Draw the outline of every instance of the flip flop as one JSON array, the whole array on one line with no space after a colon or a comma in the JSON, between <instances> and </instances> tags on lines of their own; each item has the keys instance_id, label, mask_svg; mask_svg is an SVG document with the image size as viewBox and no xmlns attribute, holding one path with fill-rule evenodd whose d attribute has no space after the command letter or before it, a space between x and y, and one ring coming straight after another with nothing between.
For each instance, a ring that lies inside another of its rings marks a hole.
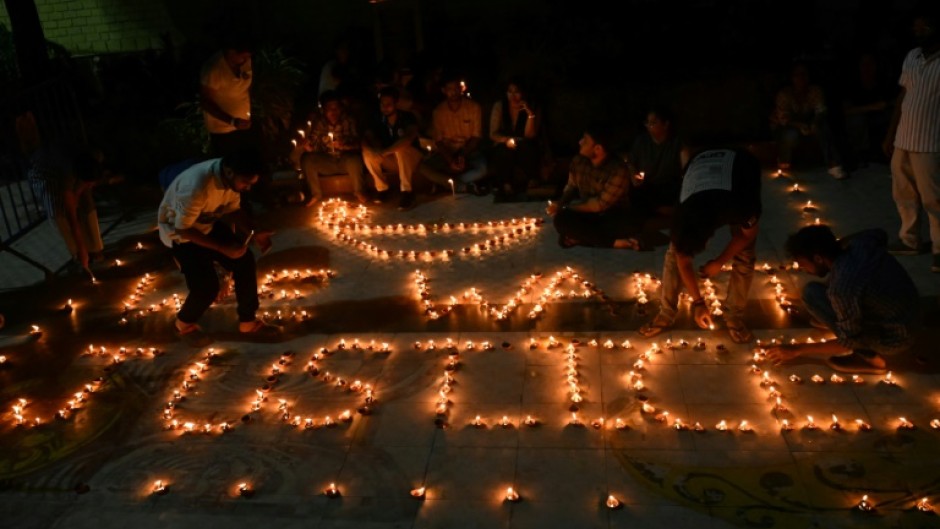
<instances>
[{"instance_id":1,"label":"flip flop","mask_svg":"<svg viewBox=\"0 0 940 529\"><path fill-rule=\"evenodd\" d=\"M652 321L642 326L638 329L638 333L648 338L653 337L660 334L667 329L671 327L673 323L663 316L658 314Z\"/></svg>"},{"instance_id":2,"label":"flip flop","mask_svg":"<svg viewBox=\"0 0 940 529\"><path fill-rule=\"evenodd\" d=\"M282 328L274 325L268 324L260 320L256 320L252 323L254 324L250 330L239 330L240 335L244 337L249 337L260 340L264 340L266 341L279 339L282 334Z\"/></svg>"},{"instance_id":3,"label":"flip flop","mask_svg":"<svg viewBox=\"0 0 940 529\"><path fill-rule=\"evenodd\" d=\"M177 334L180 339L190 347L201 348L213 343L213 339L209 336L197 325L193 325L184 331L177 328Z\"/></svg>"}]
</instances>

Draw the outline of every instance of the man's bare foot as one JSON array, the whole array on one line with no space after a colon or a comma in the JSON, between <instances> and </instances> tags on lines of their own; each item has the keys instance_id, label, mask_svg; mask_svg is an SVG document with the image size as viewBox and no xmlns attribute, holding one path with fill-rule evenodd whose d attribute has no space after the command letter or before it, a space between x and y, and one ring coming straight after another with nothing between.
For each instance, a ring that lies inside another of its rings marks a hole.
<instances>
[{"instance_id":1,"label":"man's bare foot","mask_svg":"<svg viewBox=\"0 0 940 529\"><path fill-rule=\"evenodd\" d=\"M626 249L639 250L640 246L639 241L634 238L628 238L624 239L617 239L614 241L613 248L618 249Z\"/></svg>"},{"instance_id":2,"label":"man's bare foot","mask_svg":"<svg viewBox=\"0 0 940 529\"><path fill-rule=\"evenodd\" d=\"M304 203L305 207L312 207L317 204L320 200L320 197L314 196L312 196Z\"/></svg>"}]
</instances>

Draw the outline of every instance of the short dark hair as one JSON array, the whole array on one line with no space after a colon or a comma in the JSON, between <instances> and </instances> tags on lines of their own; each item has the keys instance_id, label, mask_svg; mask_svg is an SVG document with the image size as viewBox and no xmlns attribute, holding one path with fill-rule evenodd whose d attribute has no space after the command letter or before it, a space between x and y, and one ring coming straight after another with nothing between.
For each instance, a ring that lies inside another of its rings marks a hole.
<instances>
[{"instance_id":1,"label":"short dark hair","mask_svg":"<svg viewBox=\"0 0 940 529\"><path fill-rule=\"evenodd\" d=\"M595 144L602 146L608 154L612 154L615 150L614 141L614 134L613 129L609 123L604 121L596 121L589 124L585 129L585 134L589 135Z\"/></svg>"},{"instance_id":2,"label":"short dark hair","mask_svg":"<svg viewBox=\"0 0 940 529\"><path fill-rule=\"evenodd\" d=\"M247 176L248 175L259 175L265 170L265 165L259 150L251 148L236 151L223 157L222 161L222 165L231 169L237 175Z\"/></svg>"},{"instance_id":3,"label":"short dark hair","mask_svg":"<svg viewBox=\"0 0 940 529\"><path fill-rule=\"evenodd\" d=\"M647 111L647 114L652 114L656 115L659 119L663 121L668 122L672 125L674 125L675 115L673 111L668 107L662 104L657 103L650 106Z\"/></svg>"},{"instance_id":4,"label":"short dark hair","mask_svg":"<svg viewBox=\"0 0 940 529\"><path fill-rule=\"evenodd\" d=\"M396 102L400 99L400 94L399 90L395 87L391 86L387 86L379 90L378 95L379 98L386 97L392 97Z\"/></svg>"},{"instance_id":5,"label":"short dark hair","mask_svg":"<svg viewBox=\"0 0 940 529\"><path fill-rule=\"evenodd\" d=\"M326 90L320 95L319 99L319 103L321 107L325 107L328 103L333 102L340 102L342 101L340 93L336 90Z\"/></svg>"},{"instance_id":6,"label":"short dark hair","mask_svg":"<svg viewBox=\"0 0 940 529\"><path fill-rule=\"evenodd\" d=\"M829 226L825 225L810 225L802 228L795 233L789 236L785 244L785 249L788 255L793 258L805 258L810 259L815 256L820 256L831 259L836 257L843 251L840 244Z\"/></svg>"}]
</instances>

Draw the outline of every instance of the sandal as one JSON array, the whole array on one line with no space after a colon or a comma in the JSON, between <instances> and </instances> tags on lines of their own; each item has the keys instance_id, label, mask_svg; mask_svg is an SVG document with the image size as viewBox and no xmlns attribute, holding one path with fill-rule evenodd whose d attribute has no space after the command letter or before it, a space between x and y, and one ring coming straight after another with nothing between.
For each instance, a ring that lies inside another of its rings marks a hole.
<instances>
[{"instance_id":1,"label":"sandal","mask_svg":"<svg viewBox=\"0 0 940 529\"><path fill-rule=\"evenodd\" d=\"M199 348L207 346L213 342L213 339L209 336L196 324L190 324L184 329L176 328L177 335L182 341L191 347Z\"/></svg>"},{"instance_id":2,"label":"sandal","mask_svg":"<svg viewBox=\"0 0 940 529\"><path fill-rule=\"evenodd\" d=\"M256 339L263 340L275 340L280 338L282 334L282 328L278 326L272 325L256 319L252 322L252 327L247 330L243 330L240 323L239 330L241 336L250 336Z\"/></svg>"},{"instance_id":3,"label":"sandal","mask_svg":"<svg viewBox=\"0 0 940 529\"><path fill-rule=\"evenodd\" d=\"M748 328L740 321L733 321L726 320L725 324L732 341L737 344L741 344L748 343L754 340L754 336Z\"/></svg>"},{"instance_id":4,"label":"sandal","mask_svg":"<svg viewBox=\"0 0 940 529\"><path fill-rule=\"evenodd\" d=\"M658 335L672 326L673 322L667 319L664 315L658 314L652 321L642 326L638 330L638 332L645 337L649 338Z\"/></svg>"}]
</instances>

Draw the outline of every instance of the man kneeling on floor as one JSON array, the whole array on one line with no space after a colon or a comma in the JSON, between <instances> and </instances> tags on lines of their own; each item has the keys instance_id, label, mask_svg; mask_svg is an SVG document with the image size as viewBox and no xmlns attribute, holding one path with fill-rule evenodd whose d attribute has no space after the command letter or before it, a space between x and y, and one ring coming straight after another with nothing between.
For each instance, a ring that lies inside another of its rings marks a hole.
<instances>
[{"instance_id":1,"label":"man kneeling on floor","mask_svg":"<svg viewBox=\"0 0 940 529\"><path fill-rule=\"evenodd\" d=\"M256 319L256 312L259 307L255 259L248 246L252 239L263 253L270 248L272 232L254 231L251 220L240 206L240 193L248 191L258 180L264 165L255 151L241 151L233 155L197 163L178 175L167 189L158 211L158 223L161 241L170 248L185 278L189 293L177 316L176 327L178 334L192 346L204 346L211 342L196 323L216 298L220 288L214 262L233 273L239 323L239 330L242 335L268 339L276 337L281 330Z\"/></svg>"},{"instance_id":2,"label":"man kneeling on floor","mask_svg":"<svg viewBox=\"0 0 940 529\"><path fill-rule=\"evenodd\" d=\"M813 281L804 286L803 300L814 326L832 331L836 337L835 341L774 347L768 350L768 358L777 364L800 357L822 358L835 370L851 373L883 373L886 368L885 356L895 355L911 348L920 320L919 295L912 280L896 259L886 251L887 234L881 229L866 230L838 241L827 225L807 226L789 237L785 248L802 270L818 277L829 275L829 284Z\"/></svg>"}]
</instances>

